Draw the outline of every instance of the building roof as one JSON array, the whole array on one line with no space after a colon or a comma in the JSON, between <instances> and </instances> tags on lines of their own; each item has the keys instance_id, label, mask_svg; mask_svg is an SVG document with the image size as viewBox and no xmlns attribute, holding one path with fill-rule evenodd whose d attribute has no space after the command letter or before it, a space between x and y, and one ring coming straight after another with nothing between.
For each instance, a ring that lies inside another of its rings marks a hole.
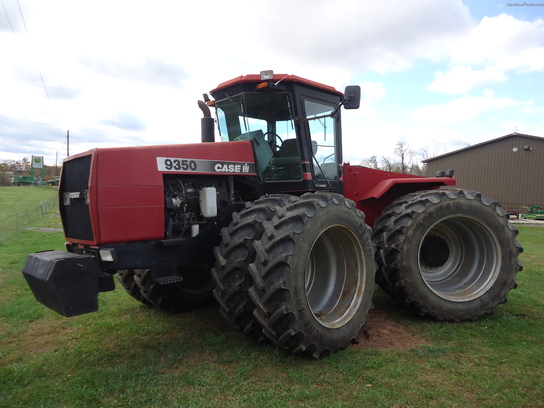
<instances>
[{"instance_id":1,"label":"building roof","mask_svg":"<svg viewBox=\"0 0 544 408\"><path fill-rule=\"evenodd\" d=\"M424 160L421 162L426 163L445 157L459 153L465 151L479 147L499 141L514 137L520 137L531 138L539 141L544 142L544 138L515 132L510 134L483 142L450 152Z\"/></svg>"}]
</instances>

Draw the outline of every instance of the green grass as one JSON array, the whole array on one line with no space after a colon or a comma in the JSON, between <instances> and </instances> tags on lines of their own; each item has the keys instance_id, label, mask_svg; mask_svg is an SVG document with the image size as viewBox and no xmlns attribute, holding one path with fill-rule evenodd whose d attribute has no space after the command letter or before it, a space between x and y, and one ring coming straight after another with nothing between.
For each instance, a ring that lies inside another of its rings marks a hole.
<instances>
[{"instance_id":1,"label":"green grass","mask_svg":"<svg viewBox=\"0 0 544 408\"><path fill-rule=\"evenodd\" d=\"M35 300L20 271L28 253L45 249L62 249L64 240L61 232L22 231L0 246L0 407L335 407L544 407L544 305L543 301L544 227L521 227L520 241L526 250L521 256L525 268L518 276L519 288L510 294L508 303L499 307L495 315L472 323L436 323L415 318L380 292L375 297L376 308L387 314L390 320L401 324L408 332L426 339L425 345L401 347L382 350L357 345L320 360L294 357L271 345L250 341L230 329L213 307L194 312L172 315L143 305L130 298L119 285L115 291L100 294L100 312L71 318L61 317L41 305ZM58 215L51 214L40 220L40 226L58 226Z\"/></svg>"},{"instance_id":2,"label":"green grass","mask_svg":"<svg viewBox=\"0 0 544 408\"><path fill-rule=\"evenodd\" d=\"M19 233L21 229L31 226L38 226L43 215L58 208L57 199L58 190L52 187L36 186L0 186L0 243L15 234ZM60 224L57 223L56 228Z\"/></svg>"}]
</instances>

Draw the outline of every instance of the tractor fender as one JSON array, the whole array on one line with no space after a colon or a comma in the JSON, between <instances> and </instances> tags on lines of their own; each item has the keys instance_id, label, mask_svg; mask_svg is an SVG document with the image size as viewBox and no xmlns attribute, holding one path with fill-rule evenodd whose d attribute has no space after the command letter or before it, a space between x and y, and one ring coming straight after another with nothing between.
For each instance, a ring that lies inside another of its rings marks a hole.
<instances>
[{"instance_id":1,"label":"tractor fender","mask_svg":"<svg viewBox=\"0 0 544 408\"><path fill-rule=\"evenodd\" d=\"M372 198L380 198L389 191L396 185L401 184L410 184L414 186L413 191L425 189L427 190L437 188L435 187L450 185L455 185L455 179L451 178L436 177L434 178L394 178L381 180L365 193L361 196L360 201Z\"/></svg>"}]
</instances>

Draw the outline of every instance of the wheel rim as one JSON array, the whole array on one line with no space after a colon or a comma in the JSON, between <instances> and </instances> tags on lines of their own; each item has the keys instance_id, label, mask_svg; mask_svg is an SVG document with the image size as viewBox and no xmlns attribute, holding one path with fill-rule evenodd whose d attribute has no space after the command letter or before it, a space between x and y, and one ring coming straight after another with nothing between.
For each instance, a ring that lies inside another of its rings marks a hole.
<instances>
[{"instance_id":1,"label":"wheel rim","mask_svg":"<svg viewBox=\"0 0 544 408\"><path fill-rule=\"evenodd\" d=\"M457 302L463 302L475 299L483 295L495 283L501 268L501 249L496 234L476 218L454 216L442 219L431 227L424 237L419 249L419 267L420 273L425 283L435 294L444 299Z\"/></svg>"},{"instance_id":2,"label":"wheel rim","mask_svg":"<svg viewBox=\"0 0 544 408\"><path fill-rule=\"evenodd\" d=\"M305 288L307 301L313 315L320 324L328 328L338 328L349 322L358 309L361 302L364 289L364 280L365 268L361 244L355 234L350 230L342 226L332 226L327 229L317 238L312 247L307 263L305 273Z\"/></svg>"}]
</instances>

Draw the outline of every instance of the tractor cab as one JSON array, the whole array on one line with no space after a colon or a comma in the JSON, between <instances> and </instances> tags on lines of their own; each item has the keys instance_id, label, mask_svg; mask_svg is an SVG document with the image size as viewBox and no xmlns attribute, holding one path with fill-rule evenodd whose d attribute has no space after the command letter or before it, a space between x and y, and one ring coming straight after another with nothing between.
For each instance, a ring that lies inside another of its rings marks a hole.
<instances>
[{"instance_id":1,"label":"tractor cab","mask_svg":"<svg viewBox=\"0 0 544 408\"><path fill-rule=\"evenodd\" d=\"M355 108L359 107L360 87L346 87L348 98L332 87L291 75L275 75L270 71L265 71L258 75L248 75L239 77L223 83L210 92L215 100L207 103L215 108L220 137L223 142L252 140L259 179L263 182L267 193L322 190L339 192L343 189L340 184L342 156L340 107Z\"/></svg>"}]
</instances>

